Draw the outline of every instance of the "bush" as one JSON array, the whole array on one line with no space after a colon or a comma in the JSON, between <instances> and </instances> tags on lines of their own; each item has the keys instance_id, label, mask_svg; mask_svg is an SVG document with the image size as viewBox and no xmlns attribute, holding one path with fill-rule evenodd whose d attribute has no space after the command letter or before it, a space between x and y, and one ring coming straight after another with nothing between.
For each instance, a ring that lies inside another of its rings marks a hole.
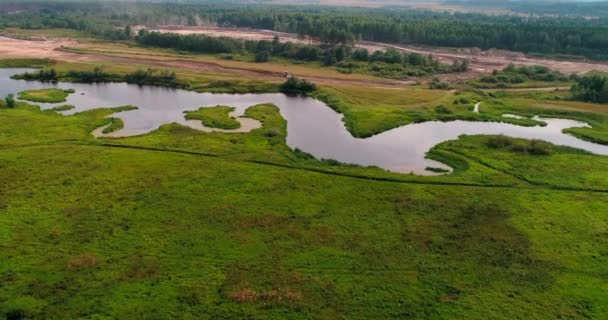
<instances>
[{"instance_id":1,"label":"bush","mask_svg":"<svg viewBox=\"0 0 608 320\"><path fill-rule=\"evenodd\" d=\"M461 97L455 101L455 104L470 104L471 102L471 100L469 98L465 97Z\"/></svg>"},{"instance_id":2,"label":"bush","mask_svg":"<svg viewBox=\"0 0 608 320\"><path fill-rule=\"evenodd\" d=\"M491 138L487 140L486 145L491 148L498 149L507 149L513 152L522 153L526 153L532 155L550 155L552 152L552 146L550 143L540 140L527 140L511 138L503 135L498 135Z\"/></svg>"},{"instance_id":3,"label":"bush","mask_svg":"<svg viewBox=\"0 0 608 320\"><path fill-rule=\"evenodd\" d=\"M601 103L608 103L608 77L603 75L592 75L590 76L586 76L580 77L576 79L576 84L572 86L571 91L575 99L592 102Z\"/></svg>"},{"instance_id":4,"label":"bush","mask_svg":"<svg viewBox=\"0 0 608 320\"><path fill-rule=\"evenodd\" d=\"M450 87L449 83L441 81L437 78L433 78L432 83L431 81L430 87L431 89L435 89L444 90L449 88Z\"/></svg>"},{"instance_id":5,"label":"bush","mask_svg":"<svg viewBox=\"0 0 608 320\"><path fill-rule=\"evenodd\" d=\"M280 87L280 91L286 93L292 93L300 94L311 93L317 89L315 84L307 80L301 79L295 77L291 77L284 83Z\"/></svg>"},{"instance_id":6,"label":"bush","mask_svg":"<svg viewBox=\"0 0 608 320\"><path fill-rule=\"evenodd\" d=\"M541 140L532 140L528 152L534 155L548 155L552 153L552 146L551 144Z\"/></svg>"},{"instance_id":7,"label":"bush","mask_svg":"<svg viewBox=\"0 0 608 320\"><path fill-rule=\"evenodd\" d=\"M264 132L264 136L270 138L276 137L281 135L281 132L279 130L275 129L270 129Z\"/></svg>"},{"instance_id":8,"label":"bush","mask_svg":"<svg viewBox=\"0 0 608 320\"><path fill-rule=\"evenodd\" d=\"M6 106L8 108L14 108L16 104L13 94L8 94L5 100Z\"/></svg>"},{"instance_id":9,"label":"bush","mask_svg":"<svg viewBox=\"0 0 608 320\"><path fill-rule=\"evenodd\" d=\"M500 135L492 137L486 143L487 146L495 149L504 148L511 145L513 140L513 139L503 135Z\"/></svg>"},{"instance_id":10,"label":"bush","mask_svg":"<svg viewBox=\"0 0 608 320\"><path fill-rule=\"evenodd\" d=\"M439 114L451 114L452 112L452 111L443 105L439 105L435 107L435 112Z\"/></svg>"}]
</instances>

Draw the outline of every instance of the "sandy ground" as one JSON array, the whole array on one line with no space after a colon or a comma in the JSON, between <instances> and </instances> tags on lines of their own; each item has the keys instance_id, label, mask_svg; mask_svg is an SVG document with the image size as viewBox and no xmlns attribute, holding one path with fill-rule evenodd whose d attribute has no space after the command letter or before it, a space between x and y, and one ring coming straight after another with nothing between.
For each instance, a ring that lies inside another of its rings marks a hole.
<instances>
[{"instance_id":1,"label":"sandy ground","mask_svg":"<svg viewBox=\"0 0 608 320\"><path fill-rule=\"evenodd\" d=\"M424 10L429 10L441 12L483 12L487 14L516 14L508 9L494 8L478 8L467 6L453 5L447 4L437 0L433 1L405 0L315 0L309 1L303 0L299 1L285 0L269 0L266 2L285 5L289 4L296 5L306 4L309 5L332 6L355 7L371 8L394 7L401 7Z\"/></svg>"},{"instance_id":2,"label":"sandy ground","mask_svg":"<svg viewBox=\"0 0 608 320\"><path fill-rule=\"evenodd\" d=\"M58 59L64 56L64 53L54 50L63 46L72 46L76 44L76 41L64 40L40 41L19 40L4 38L0 40L0 58L41 58Z\"/></svg>"}]
</instances>

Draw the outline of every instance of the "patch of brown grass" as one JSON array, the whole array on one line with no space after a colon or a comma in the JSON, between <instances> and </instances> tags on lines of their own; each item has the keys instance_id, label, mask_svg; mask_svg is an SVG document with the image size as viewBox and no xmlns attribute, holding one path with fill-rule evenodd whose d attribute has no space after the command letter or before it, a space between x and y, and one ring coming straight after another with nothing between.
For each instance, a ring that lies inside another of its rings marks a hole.
<instances>
[{"instance_id":1,"label":"patch of brown grass","mask_svg":"<svg viewBox=\"0 0 608 320\"><path fill-rule=\"evenodd\" d=\"M70 258L66 266L67 269L71 271L77 271L97 266L100 262L99 258L93 253L83 253L83 254Z\"/></svg>"},{"instance_id":2,"label":"patch of brown grass","mask_svg":"<svg viewBox=\"0 0 608 320\"><path fill-rule=\"evenodd\" d=\"M245 287L246 288L241 288L231 293L229 298L238 303L260 303L266 305L277 305L284 304L291 305L299 303L303 300L303 294L290 288L282 289L273 289L262 291L258 291Z\"/></svg>"}]
</instances>

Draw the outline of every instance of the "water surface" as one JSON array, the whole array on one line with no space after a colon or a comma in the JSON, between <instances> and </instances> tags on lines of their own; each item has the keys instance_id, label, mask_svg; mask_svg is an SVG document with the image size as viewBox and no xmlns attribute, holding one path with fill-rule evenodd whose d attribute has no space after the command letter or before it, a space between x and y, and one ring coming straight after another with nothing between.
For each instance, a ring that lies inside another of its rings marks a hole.
<instances>
[{"instance_id":1,"label":"water surface","mask_svg":"<svg viewBox=\"0 0 608 320\"><path fill-rule=\"evenodd\" d=\"M293 97L282 94L221 94L199 93L176 89L134 85L123 83L93 84L59 83L54 84L10 79L11 75L27 71L26 69L0 69L0 96L25 90L58 87L65 89L73 88L76 92L68 97L67 102L59 104L40 104L43 109L65 104L75 105L75 109L64 112L68 114L95 108L134 105L140 109L111 115L123 119L125 127L115 133L118 137L146 134L165 124L174 122L200 130L200 124L184 119L184 111L219 105L235 106L235 115L242 115L248 107L262 103L272 103L278 106L281 114L287 121L287 144L292 148L298 148L319 158L334 159L342 162L363 165L373 165L397 172L424 174L435 174L424 169L431 167L450 168L443 164L425 158L426 153L434 146L445 141L457 139L459 135L499 134L528 139L541 139L555 144L575 147L597 154L608 155L608 146L591 143L563 133L562 129L574 127L588 127L586 123L564 119L534 118L546 122L546 126L525 127L505 123L462 121L443 122L433 121L402 126L365 139L354 138L346 129L342 121L342 116L318 100L306 97Z\"/></svg>"}]
</instances>

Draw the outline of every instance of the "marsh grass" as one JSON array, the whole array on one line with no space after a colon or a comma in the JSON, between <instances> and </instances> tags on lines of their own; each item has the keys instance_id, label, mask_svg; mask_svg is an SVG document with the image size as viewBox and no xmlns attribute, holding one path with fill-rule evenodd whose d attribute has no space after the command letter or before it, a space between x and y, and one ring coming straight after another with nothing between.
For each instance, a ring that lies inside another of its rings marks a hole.
<instances>
[{"instance_id":1,"label":"marsh grass","mask_svg":"<svg viewBox=\"0 0 608 320\"><path fill-rule=\"evenodd\" d=\"M189 120L200 120L204 126L212 128L229 129L236 129L240 128L240 123L234 118L230 116L230 113L236 109L234 107L224 106L217 106L213 107L204 107L199 109L195 111L185 111L185 118Z\"/></svg>"},{"instance_id":2,"label":"marsh grass","mask_svg":"<svg viewBox=\"0 0 608 320\"><path fill-rule=\"evenodd\" d=\"M440 145L429 154L455 168L453 175L439 177L416 177L386 173L380 169L353 167L313 159L300 152L290 150L285 143L287 125L274 105L251 106L245 115L263 122L263 127L241 135L201 132L176 124L168 124L147 135L112 140L91 138L90 132L115 112L132 108L97 109L64 116L19 101L15 109L0 109L0 195L2 248L0 258L11 263L0 291L2 316L37 318L145 318L170 319L183 316L197 318L339 318L426 319L431 318L488 319L511 319L523 316L538 319L602 317L606 299L604 249L607 195L601 192L555 190L550 187L608 189L605 178L606 158L556 146L550 155L540 156L487 146L488 136L465 137Z\"/></svg>"},{"instance_id":3,"label":"marsh grass","mask_svg":"<svg viewBox=\"0 0 608 320\"><path fill-rule=\"evenodd\" d=\"M28 90L19 93L19 99L24 100L35 102L50 103L56 103L65 102L68 95L76 92L72 89L67 89L65 90L61 89L51 88L49 89Z\"/></svg>"}]
</instances>

